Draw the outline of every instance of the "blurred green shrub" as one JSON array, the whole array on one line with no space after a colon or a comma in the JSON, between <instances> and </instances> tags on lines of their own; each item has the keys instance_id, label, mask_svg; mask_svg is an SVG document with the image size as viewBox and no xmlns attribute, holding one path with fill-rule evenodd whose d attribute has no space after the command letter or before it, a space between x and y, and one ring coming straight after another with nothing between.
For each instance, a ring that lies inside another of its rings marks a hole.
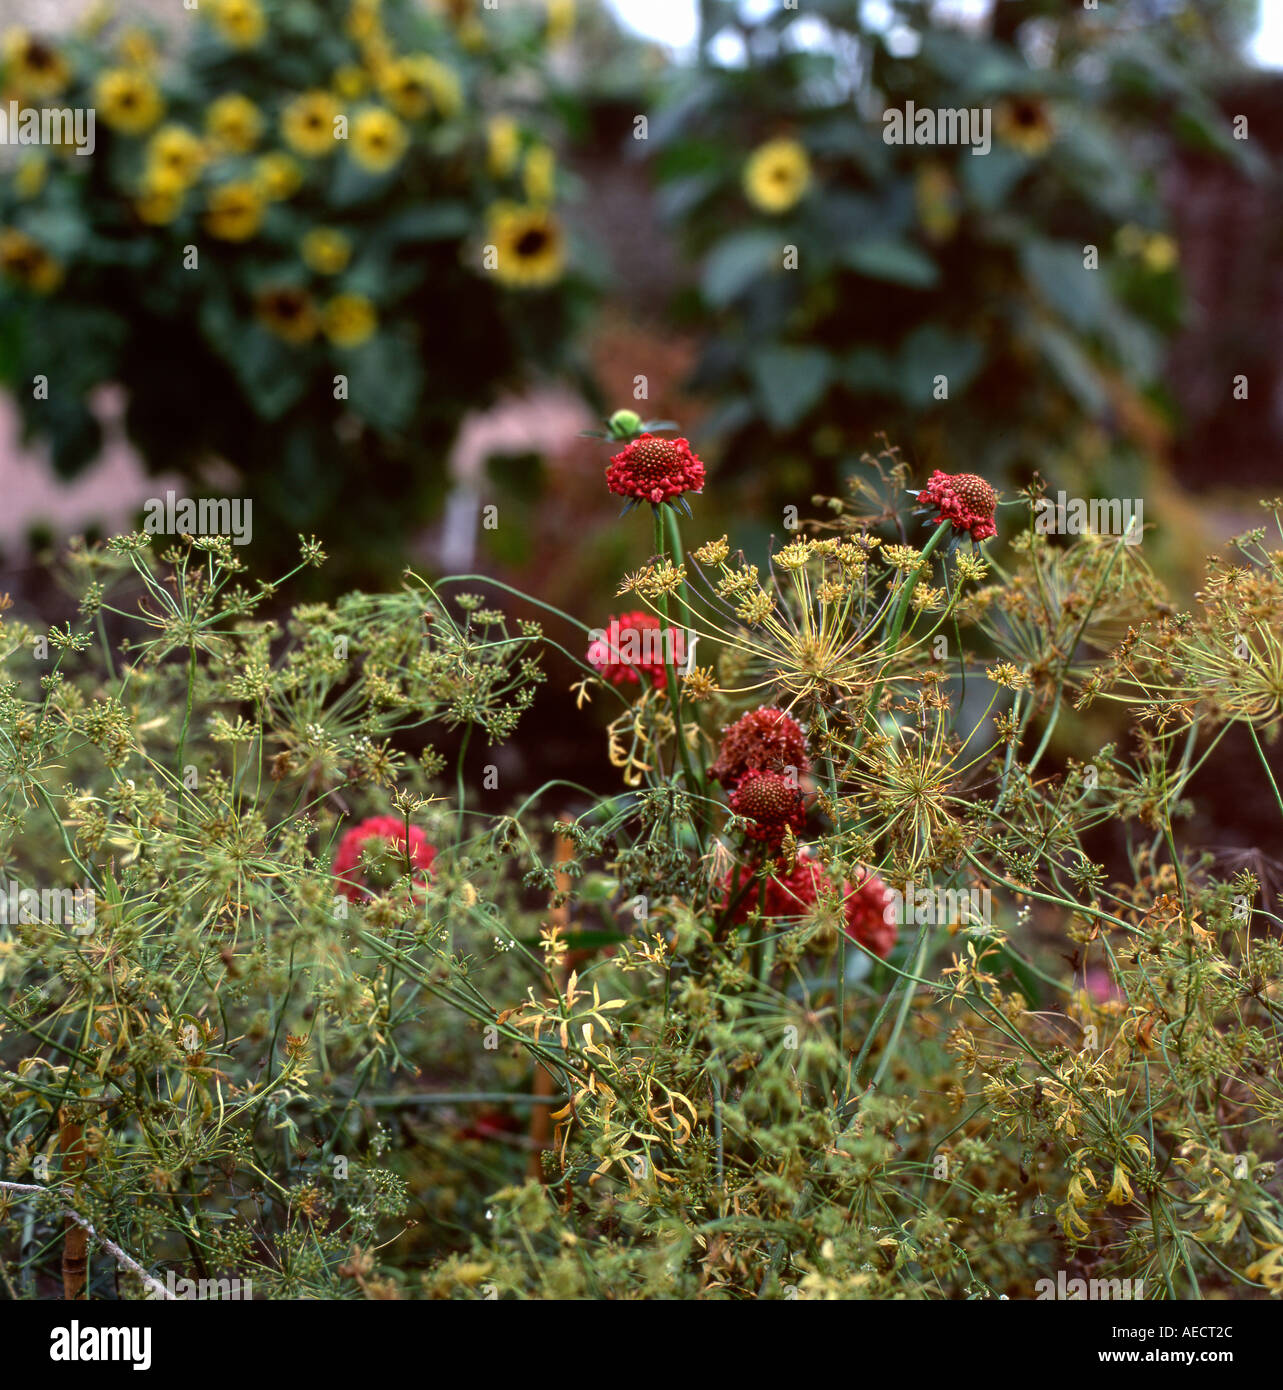
<instances>
[{"instance_id":1,"label":"blurred green shrub","mask_svg":"<svg viewBox=\"0 0 1283 1390\"><path fill-rule=\"evenodd\" d=\"M719 433L736 472L788 486L794 461L810 457L853 460L884 430L926 465L975 467L993 479L1025 477L1057 450L1118 455L1161 438L1171 407L1158 387L1165 342L1182 315L1178 247L1163 229L1160 172L1178 144L1241 158L1241 150L1209 97L1208 54L1226 51L1238 10L1212 10L1222 29L1193 13L1146 21L1128 4L1095 10L1014 0L998 5L990 33L941 28L919 0L873 7L823 1L749 17L738 5L708 0L698 67L667 75L663 108L648 130L667 215L702 268L685 308L715 325L696 380L719 404L701 437ZM892 144L884 115L915 110L974 109L988 129L988 152L965 144Z\"/></svg>"},{"instance_id":2,"label":"blurred green shrub","mask_svg":"<svg viewBox=\"0 0 1283 1390\"><path fill-rule=\"evenodd\" d=\"M58 472L72 476L92 459L101 441L86 395L102 382L122 382L129 394L127 430L153 470L183 469L196 478L211 457L232 463L259 506L260 532L284 557L302 528L345 537L344 564L360 570L398 563L398 540L440 500L443 456L461 417L530 371L564 362L572 321L589 288L567 276L567 234L556 209L559 181L552 147L520 113L545 111L543 61L566 27L562 10L490 11L389 0L208 0L195 11L178 10L173 61L163 61L157 34L96 18L56 43L15 30L5 42L4 93L24 106L92 107L97 112L95 153L30 148L0 183L0 375L16 389L28 433L49 440ZM46 400L31 389L38 374L50 381Z\"/></svg>"}]
</instances>

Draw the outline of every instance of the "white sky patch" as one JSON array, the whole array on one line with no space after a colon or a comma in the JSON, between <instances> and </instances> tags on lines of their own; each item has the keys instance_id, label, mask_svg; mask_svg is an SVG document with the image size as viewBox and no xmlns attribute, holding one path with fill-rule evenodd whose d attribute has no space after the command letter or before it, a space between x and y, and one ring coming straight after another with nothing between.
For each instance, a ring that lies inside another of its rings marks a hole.
<instances>
[{"instance_id":1,"label":"white sky patch","mask_svg":"<svg viewBox=\"0 0 1283 1390\"><path fill-rule=\"evenodd\" d=\"M625 27L642 37L682 52L689 52L693 47L698 33L697 0L608 0L609 7Z\"/></svg>"},{"instance_id":2,"label":"white sky patch","mask_svg":"<svg viewBox=\"0 0 1283 1390\"><path fill-rule=\"evenodd\" d=\"M1283 6L1276 0L1263 0L1258 29L1250 48L1251 56L1258 65L1268 68L1283 68Z\"/></svg>"},{"instance_id":3,"label":"white sky patch","mask_svg":"<svg viewBox=\"0 0 1283 1390\"><path fill-rule=\"evenodd\" d=\"M625 28L649 41L663 45L682 58L691 58L698 33L697 0L607 0L607 4ZM1258 28L1248 47L1249 59L1264 68L1283 69L1283 0L1263 0L1259 7ZM918 49L918 36L906 26L895 23L895 10L888 0L854 0L868 29L886 34L887 48L897 56L910 56ZM960 29L981 28L995 0L936 0L932 10L936 22ZM747 56L742 43L732 30L716 36L712 48L713 60L728 66L743 66ZM756 20L779 8L782 0L743 0L741 10L747 20ZM814 33L803 33L792 39L797 47L814 47Z\"/></svg>"}]
</instances>

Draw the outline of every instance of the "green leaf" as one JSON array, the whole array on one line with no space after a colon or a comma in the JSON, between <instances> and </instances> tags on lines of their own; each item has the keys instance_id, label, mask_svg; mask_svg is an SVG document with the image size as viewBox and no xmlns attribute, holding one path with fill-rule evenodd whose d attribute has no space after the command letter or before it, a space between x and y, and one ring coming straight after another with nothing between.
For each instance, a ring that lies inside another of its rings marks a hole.
<instances>
[{"instance_id":1,"label":"green leaf","mask_svg":"<svg viewBox=\"0 0 1283 1390\"><path fill-rule=\"evenodd\" d=\"M1151 383L1159 378L1163 362L1163 340L1162 335L1130 313L1112 304L1102 325L1102 333L1130 379L1140 383Z\"/></svg>"},{"instance_id":2,"label":"green leaf","mask_svg":"<svg viewBox=\"0 0 1283 1390\"><path fill-rule=\"evenodd\" d=\"M788 429L798 422L822 396L832 377L832 358L819 348L771 347L752 353L750 367L766 417L776 429Z\"/></svg>"},{"instance_id":3,"label":"green leaf","mask_svg":"<svg viewBox=\"0 0 1283 1390\"><path fill-rule=\"evenodd\" d=\"M784 241L779 233L762 228L736 233L717 244L705 262L701 283L704 296L714 308L725 307L752 285L780 266Z\"/></svg>"},{"instance_id":4,"label":"green leaf","mask_svg":"<svg viewBox=\"0 0 1283 1390\"><path fill-rule=\"evenodd\" d=\"M59 260L65 261L73 258L84 244L89 234L89 227L83 215L74 207L64 205L39 208L28 212L22 219L23 229Z\"/></svg>"},{"instance_id":5,"label":"green leaf","mask_svg":"<svg viewBox=\"0 0 1283 1390\"><path fill-rule=\"evenodd\" d=\"M451 239L464 236L472 229L473 217L467 206L463 202L443 200L425 205L415 206L388 217L381 222L375 240L380 243L413 242Z\"/></svg>"},{"instance_id":6,"label":"green leaf","mask_svg":"<svg viewBox=\"0 0 1283 1390\"><path fill-rule=\"evenodd\" d=\"M996 145L985 156L961 158L959 162L964 186L972 202L983 211L993 211L999 207L1022 175L1030 167L1030 160L1018 151L1006 146Z\"/></svg>"},{"instance_id":7,"label":"green leaf","mask_svg":"<svg viewBox=\"0 0 1283 1390\"><path fill-rule=\"evenodd\" d=\"M1006 969L1014 979L1030 1008L1037 1008L1040 1001L1039 983L1038 978L1024 961L1004 943L996 947L996 964Z\"/></svg>"},{"instance_id":8,"label":"green leaf","mask_svg":"<svg viewBox=\"0 0 1283 1390\"><path fill-rule=\"evenodd\" d=\"M983 361L984 349L976 338L952 334L934 324L925 324L911 333L902 344L899 352L898 381L900 393L907 403L920 408L929 406L934 399L935 378L942 375L948 378L949 400L956 400L973 380Z\"/></svg>"},{"instance_id":9,"label":"green leaf","mask_svg":"<svg viewBox=\"0 0 1283 1390\"><path fill-rule=\"evenodd\" d=\"M376 173L364 169L345 153L342 157L334 156L330 186L330 203L335 208L350 208L373 199L390 188L398 176L396 168L385 172Z\"/></svg>"},{"instance_id":10,"label":"green leaf","mask_svg":"<svg viewBox=\"0 0 1283 1390\"><path fill-rule=\"evenodd\" d=\"M1106 393L1095 367L1069 334L1048 323L1037 325L1034 335L1044 355L1065 386L1088 414L1097 415L1106 407Z\"/></svg>"},{"instance_id":11,"label":"green leaf","mask_svg":"<svg viewBox=\"0 0 1283 1390\"><path fill-rule=\"evenodd\" d=\"M930 29L924 34L920 57L924 64L961 89L959 96L964 97L986 94L1000 94L1016 89L1027 90L1031 83L1031 69L1015 58L1010 50L995 43L942 29ZM941 104L967 104L949 101Z\"/></svg>"},{"instance_id":12,"label":"green leaf","mask_svg":"<svg viewBox=\"0 0 1283 1390\"><path fill-rule=\"evenodd\" d=\"M224 355L256 413L267 420L279 419L306 393L309 376L306 356L256 324L243 327L235 334L233 351Z\"/></svg>"},{"instance_id":13,"label":"green leaf","mask_svg":"<svg viewBox=\"0 0 1283 1390\"><path fill-rule=\"evenodd\" d=\"M1101 271L1084 268L1082 247L1070 243L1033 239L1023 244L1020 254L1026 274L1046 302L1071 326L1081 333L1092 333L1102 324L1111 307L1111 298Z\"/></svg>"},{"instance_id":14,"label":"green leaf","mask_svg":"<svg viewBox=\"0 0 1283 1390\"><path fill-rule=\"evenodd\" d=\"M423 369L413 344L408 338L388 332L377 334L364 344L335 354L341 371L345 372L349 381L349 400L353 410L382 433L394 432L406 428L412 419L423 384Z\"/></svg>"},{"instance_id":15,"label":"green leaf","mask_svg":"<svg viewBox=\"0 0 1283 1390\"><path fill-rule=\"evenodd\" d=\"M885 353L873 348L858 348L847 355L842 361L838 369L841 380L855 394L896 395L898 388L898 378L895 364Z\"/></svg>"},{"instance_id":16,"label":"green leaf","mask_svg":"<svg viewBox=\"0 0 1283 1390\"><path fill-rule=\"evenodd\" d=\"M851 268L872 279L901 284L915 288L931 288L939 280L939 268L931 258L910 243L900 240L884 239L867 241L850 246L843 252L842 259Z\"/></svg>"}]
</instances>

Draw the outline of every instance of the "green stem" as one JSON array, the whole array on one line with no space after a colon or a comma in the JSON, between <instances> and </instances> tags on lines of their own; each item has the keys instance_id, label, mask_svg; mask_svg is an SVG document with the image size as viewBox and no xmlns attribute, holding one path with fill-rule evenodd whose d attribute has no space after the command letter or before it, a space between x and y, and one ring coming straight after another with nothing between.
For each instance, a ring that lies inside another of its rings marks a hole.
<instances>
[{"instance_id":1,"label":"green stem","mask_svg":"<svg viewBox=\"0 0 1283 1390\"><path fill-rule=\"evenodd\" d=\"M1246 721L1246 726L1274 794L1275 801L1279 808L1281 814L1283 814L1283 798L1276 780L1266 758L1254 727L1250 721Z\"/></svg>"},{"instance_id":2,"label":"green stem","mask_svg":"<svg viewBox=\"0 0 1283 1390\"><path fill-rule=\"evenodd\" d=\"M887 664L893 657L902 634L912 591L917 587L910 576L905 575L895 606L891 614L889 630L885 645ZM952 522L944 521L937 528L922 551L922 561L927 561L946 534L952 529ZM868 711L876 726L878 706L885 681L885 677L880 677L873 690L868 707Z\"/></svg>"},{"instance_id":3,"label":"green stem","mask_svg":"<svg viewBox=\"0 0 1283 1390\"><path fill-rule=\"evenodd\" d=\"M881 1057L872 1082L874 1089L878 1088L898 1046L899 1039L908 1016L917 987L916 982L910 982L906 984L904 997L893 1028L892 1034ZM929 953L931 933L924 925L919 947L912 972L919 977L923 974L926 959Z\"/></svg>"},{"instance_id":4,"label":"green stem","mask_svg":"<svg viewBox=\"0 0 1283 1390\"><path fill-rule=\"evenodd\" d=\"M670 616L667 592L662 592L659 597L661 621L661 643L668 686L668 692L675 723L675 733L687 790L697 793L698 789L684 733L682 695L673 660L672 644L669 638ZM653 507L655 552L661 561L671 558L674 565L680 560L680 551L675 558L669 556L666 532L661 507ZM703 846L702 808L697 808L694 826L701 851Z\"/></svg>"},{"instance_id":5,"label":"green stem","mask_svg":"<svg viewBox=\"0 0 1283 1390\"><path fill-rule=\"evenodd\" d=\"M189 660L186 704L184 719L180 734L177 751L177 774L181 785L184 780L184 762L186 743L193 711L197 661L196 646L191 647Z\"/></svg>"}]
</instances>

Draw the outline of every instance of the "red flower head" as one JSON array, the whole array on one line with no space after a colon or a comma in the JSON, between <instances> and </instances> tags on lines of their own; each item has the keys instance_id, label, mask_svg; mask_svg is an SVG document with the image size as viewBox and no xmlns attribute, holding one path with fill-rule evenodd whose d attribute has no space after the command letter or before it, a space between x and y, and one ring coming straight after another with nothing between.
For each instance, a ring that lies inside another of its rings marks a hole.
<instances>
[{"instance_id":1,"label":"red flower head","mask_svg":"<svg viewBox=\"0 0 1283 1390\"><path fill-rule=\"evenodd\" d=\"M457 1138L467 1140L503 1140L522 1130L523 1126L511 1110L505 1110L494 1107L484 1107L476 1113L475 1117L467 1124L454 1132Z\"/></svg>"},{"instance_id":2,"label":"red flower head","mask_svg":"<svg viewBox=\"0 0 1283 1390\"><path fill-rule=\"evenodd\" d=\"M610 491L624 497L657 505L688 492L701 492L705 478L704 466L685 438L669 439L644 433L613 457L606 471L606 478Z\"/></svg>"},{"instance_id":3,"label":"red flower head","mask_svg":"<svg viewBox=\"0 0 1283 1390\"><path fill-rule=\"evenodd\" d=\"M786 872L782 864L777 867L773 876L767 880L763 914L769 919L801 916L816 904L821 891L830 886L821 866L807 854L799 853L791 872ZM754 872L750 866L744 865L723 880L722 889L725 900L729 902L745 885ZM741 898L733 919L736 924L744 922L751 911L757 909L760 900L756 891L749 891Z\"/></svg>"},{"instance_id":4,"label":"red flower head","mask_svg":"<svg viewBox=\"0 0 1283 1390\"><path fill-rule=\"evenodd\" d=\"M405 871L406 845L406 829L404 821L394 816L375 816L367 819L346 831L341 840L333 862L333 871L338 891L355 903L370 896L370 885L360 870L361 852L372 841L383 841L388 849L388 867L389 883ZM418 827L410 826L409 831L409 858L413 870L422 874L425 883L431 876L431 867L437 852Z\"/></svg>"},{"instance_id":5,"label":"red flower head","mask_svg":"<svg viewBox=\"0 0 1283 1390\"><path fill-rule=\"evenodd\" d=\"M800 789L780 773L748 768L729 797L730 810L751 821L746 832L750 838L774 847L781 843L787 830L800 831L806 822Z\"/></svg>"},{"instance_id":6,"label":"red flower head","mask_svg":"<svg viewBox=\"0 0 1283 1390\"><path fill-rule=\"evenodd\" d=\"M895 896L882 879L866 870L857 885L844 884L844 930L849 937L880 957L887 958L897 938L898 926L894 918Z\"/></svg>"},{"instance_id":7,"label":"red flower head","mask_svg":"<svg viewBox=\"0 0 1283 1390\"><path fill-rule=\"evenodd\" d=\"M675 674L686 664L685 635L681 629L671 626L666 629L666 642L661 636L661 624L658 618L642 610L611 617L608 628L590 644L586 655L588 661L602 677L615 685L638 684L643 676L662 685L666 679L665 647L670 648Z\"/></svg>"},{"instance_id":8,"label":"red flower head","mask_svg":"<svg viewBox=\"0 0 1283 1390\"><path fill-rule=\"evenodd\" d=\"M746 713L724 730L718 756L709 769L710 775L732 790L750 767L778 773L791 768L799 775L810 768L803 730L792 716L774 707L764 706Z\"/></svg>"},{"instance_id":9,"label":"red flower head","mask_svg":"<svg viewBox=\"0 0 1283 1390\"><path fill-rule=\"evenodd\" d=\"M937 470L932 473L927 486L917 494L919 503L937 508L939 513L932 524L937 525L947 520L952 523L956 531L967 532L975 543L996 535L995 516L998 499L996 492L985 480L974 474L949 475Z\"/></svg>"},{"instance_id":10,"label":"red flower head","mask_svg":"<svg viewBox=\"0 0 1283 1390\"><path fill-rule=\"evenodd\" d=\"M893 947L898 931L893 912L895 896L880 878L865 871L857 887L844 882L842 907L846 934L880 957L885 958ZM833 894L834 884L824 867L807 852L803 850L796 858L793 869L786 873L781 864L767 881L763 912L768 919L800 917L813 908L824 894ZM727 876L722 885L723 896L728 902L744 887L753 872L749 866L742 866L735 874ZM759 904L759 896L751 888L740 900L733 921L741 924Z\"/></svg>"}]
</instances>

